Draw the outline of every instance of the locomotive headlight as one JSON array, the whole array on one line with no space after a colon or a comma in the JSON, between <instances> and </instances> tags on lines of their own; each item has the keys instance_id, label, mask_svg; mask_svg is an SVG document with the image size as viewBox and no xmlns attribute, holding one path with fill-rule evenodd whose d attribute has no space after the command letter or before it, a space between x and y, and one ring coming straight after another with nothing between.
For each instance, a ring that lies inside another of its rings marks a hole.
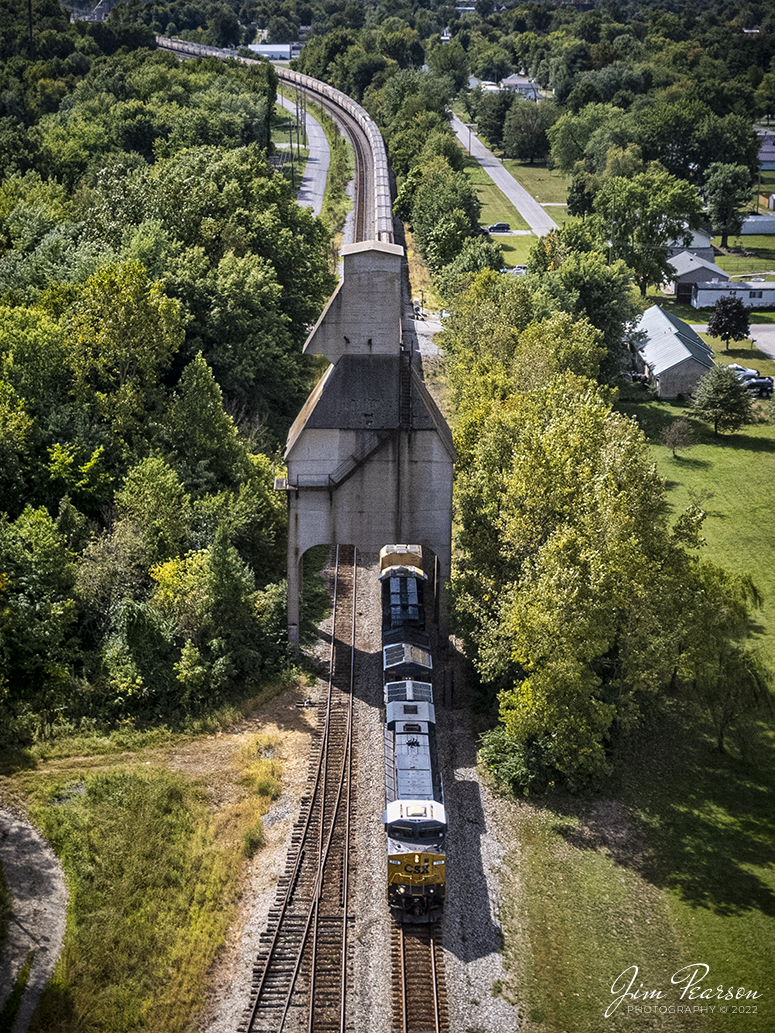
<instances>
[{"instance_id":1,"label":"locomotive headlight","mask_svg":"<svg viewBox=\"0 0 775 1033\"><path fill-rule=\"evenodd\" d=\"M406 888L403 884L398 887L398 892L399 894L403 894L406 892Z\"/></svg>"},{"instance_id":2,"label":"locomotive headlight","mask_svg":"<svg viewBox=\"0 0 775 1033\"><path fill-rule=\"evenodd\" d=\"M417 864L419 864L420 860L420 856L419 854L415 854L415 859L414 863Z\"/></svg>"}]
</instances>

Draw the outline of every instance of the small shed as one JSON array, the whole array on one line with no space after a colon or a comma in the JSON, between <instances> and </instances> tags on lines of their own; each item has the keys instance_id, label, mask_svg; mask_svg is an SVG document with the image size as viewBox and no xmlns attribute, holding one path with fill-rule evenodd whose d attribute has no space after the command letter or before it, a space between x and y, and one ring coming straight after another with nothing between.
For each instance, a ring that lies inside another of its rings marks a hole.
<instances>
[{"instance_id":1,"label":"small shed","mask_svg":"<svg viewBox=\"0 0 775 1033\"><path fill-rule=\"evenodd\" d=\"M698 257L685 249L670 259L669 264L676 271L672 283L677 302L691 304L693 285L699 282L704 282L710 279L729 281L729 275L714 263Z\"/></svg>"},{"instance_id":2,"label":"small shed","mask_svg":"<svg viewBox=\"0 0 775 1033\"><path fill-rule=\"evenodd\" d=\"M775 282L758 281L744 282L722 282L718 280L714 280L707 282L698 282L693 284L691 303L693 308L712 308L720 297L737 297L749 308L754 308L758 309L775 307Z\"/></svg>"},{"instance_id":3,"label":"small shed","mask_svg":"<svg viewBox=\"0 0 775 1033\"><path fill-rule=\"evenodd\" d=\"M646 373L657 386L657 393L660 398L673 398L680 394L691 394L699 381L714 364L712 350L688 324L655 305L645 311L636 327L640 341L635 350L635 359L638 370Z\"/></svg>"}]
</instances>

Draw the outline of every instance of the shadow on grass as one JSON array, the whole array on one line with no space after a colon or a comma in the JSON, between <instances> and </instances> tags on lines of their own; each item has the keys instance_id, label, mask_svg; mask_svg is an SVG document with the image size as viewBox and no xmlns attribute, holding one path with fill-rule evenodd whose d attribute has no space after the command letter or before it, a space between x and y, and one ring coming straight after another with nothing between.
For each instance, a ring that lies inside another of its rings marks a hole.
<instances>
[{"instance_id":1,"label":"shadow on grass","mask_svg":"<svg viewBox=\"0 0 775 1033\"><path fill-rule=\"evenodd\" d=\"M694 437L693 446L710 445L731 449L766 453L775 451L775 441L771 437L733 432L715 434L712 426L696 417L689 402L667 402L651 399L642 401L620 401L613 408L622 415L635 419L640 429L651 444L663 444L662 435L671 424L680 419L690 424ZM694 466L699 467L711 465L709 461L690 454L685 450L675 458L676 463L685 467ZM758 424L748 424L752 427Z\"/></svg>"},{"instance_id":2,"label":"shadow on grass","mask_svg":"<svg viewBox=\"0 0 775 1033\"><path fill-rule=\"evenodd\" d=\"M574 814L580 819L577 828L560 821L555 830L575 847L605 851L616 863L633 870L660 889L672 890L689 906L706 908L719 915L740 915L754 911L775 917L775 891L758 872L772 869L775 859L775 839L772 828L772 803L775 786L771 743L764 725L749 724L745 732L752 740L745 745L748 753L758 756L758 765L716 750L703 716L688 706L673 706L657 729L621 744L618 751L619 774L613 778L612 800L567 801L556 809L564 815Z\"/></svg>"},{"instance_id":3,"label":"shadow on grass","mask_svg":"<svg viewBox=\"0 0 775 1033\"><path fill-rule=\"evenodd\" d=\"M683 468L700 469L711 466L710 460L693 457L686 454L679 454L671 458L676 464ZM678 486L678 482L665 482L670 484L674 487Z\"/></svg>"},{"instance_id":4,"label":"shadow on grass","mask_svg":"<svg viewBox=\"0 0 775 1033\"><path fill-rule=\"evenodd\" d=\"M0 748L0 776L11 775L19 771L33 769L37 767L37 763L31 752L27 749L19 746L11 745L7 745Z\"/></svg>"}]
</instances>

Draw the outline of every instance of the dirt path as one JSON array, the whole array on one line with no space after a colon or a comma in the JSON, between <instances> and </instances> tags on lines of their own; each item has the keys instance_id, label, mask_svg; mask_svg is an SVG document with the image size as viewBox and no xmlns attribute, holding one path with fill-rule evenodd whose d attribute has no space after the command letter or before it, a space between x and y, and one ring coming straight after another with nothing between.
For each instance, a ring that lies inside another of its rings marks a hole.
<instances>
[{"instance_id":1,"label":"dirt path","mask_svg":"<svg viewBox=\"0 0 775 1033\"><path fill-rule=\"evenodd\" d=\"M12 897L12 913L8 936L0 957L0 1010L4 1006L14 987L18 975L31 953L33 960L26 987L11 1033L26 1033L41 994L52 973L61 949L65 930L68 897L61 865L51 849L36 830L23 818L7 810L0 810L0 859Z\"/></svg>"}]
</instances>

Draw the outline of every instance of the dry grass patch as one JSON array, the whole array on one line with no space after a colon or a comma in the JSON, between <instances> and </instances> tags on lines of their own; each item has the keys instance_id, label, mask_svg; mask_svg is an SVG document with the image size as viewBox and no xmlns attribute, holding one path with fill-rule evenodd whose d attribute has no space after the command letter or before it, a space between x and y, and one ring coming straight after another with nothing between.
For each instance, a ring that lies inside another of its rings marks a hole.
<instances>
[{"instance_id":1,"label":"dry grass patch","mask_svg":"<svg viewBox=\"0 0 775 1033\"><path fill-rule=\"evenodd\" d=\"M214 965L233 928L239 929L244 882L252 867L246 858L261 850L263 870L266 853L278 848L277 836L263 828L267 813L291 783L297 796L304 784L312 716L295 705L306 689L295 685L248 718L211 735L171 740L144 750L113 755L51 758L45 768L24 771L2 781L3 799L24 797L32 816L61 857L72 897L63 953L31 1028L34 1033L150 1029L173 1033L189 1030L203 1006Z\"/></svg>"}]
</instances>

